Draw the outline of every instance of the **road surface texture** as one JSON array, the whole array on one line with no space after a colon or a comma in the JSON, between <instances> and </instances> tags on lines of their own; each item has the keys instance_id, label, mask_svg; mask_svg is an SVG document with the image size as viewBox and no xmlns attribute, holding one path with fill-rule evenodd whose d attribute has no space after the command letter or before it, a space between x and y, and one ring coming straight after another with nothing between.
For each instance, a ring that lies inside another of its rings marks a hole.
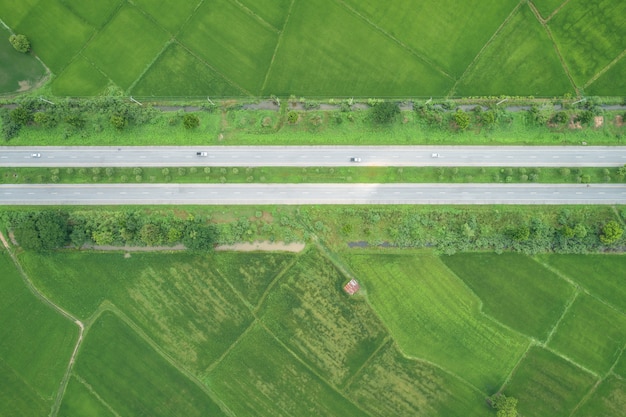
<instances>
[{"instance_id":1,"label":"road surface texture","mask_svg":"<svg viewBox=\"0 0 626 417\"><path fill-rule=\"evenodd\" d=\"M320 146L242 146L148 147L14 147L0 146L0 166L9 167L76 167L217 166L235 166L246 167L269 166L403 166L465 166L582 167L586 166L603 167L615 167L626 165L626 147L568 146L549 147L537 146ZM361 158L361 163L350 162L351 158ZM207 156L197 156L197 152L206 152Z\"/></svg>"},{"instance_id":2,"label":"road surface texture","mask_svg":"<svg viewBox=\"0 0 626 417\"><path fill-rule=\"evenodd\" d=\"M593 184L589 186L582 184L370 184L141 184L37 185L9 184L0 186L0 205L101 205L154 204L169 205L200 204L207 205L263 205L267 204L286 205L315 204L515 204L626 204L626 186L615 184Z\"/></svg>"}]
</instances>

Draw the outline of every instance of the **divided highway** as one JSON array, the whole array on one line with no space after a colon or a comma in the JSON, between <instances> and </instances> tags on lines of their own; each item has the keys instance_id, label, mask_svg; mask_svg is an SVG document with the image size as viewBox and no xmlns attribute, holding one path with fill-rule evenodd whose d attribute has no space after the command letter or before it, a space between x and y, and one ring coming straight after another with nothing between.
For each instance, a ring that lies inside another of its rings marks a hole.
<instances>
[{"instance_id":1,"label":"divided highway","mask_svg":"<svg viewBox=\"0 0 626 417\"><path fill-rule=\"evenodd\" d=\"M258 146L130 147L14 147L0 146L0 166L13 167L43 166L48 167L109 167L184 166L242 166L246 167L269 166L344 166L357 164L363 166L466 166L581 167L585 166L606 167L616 167L626 165L626 147L566 146L398 146ZM351 162L350 158L361 158L361 163ZM206 152L207 156L197 156L197 152Z\"/></svg>"},{"instance_id":2,"label":"divided highway","mask_svg":"<svg viewBox=\"0 0 626 417\"><path fill-rule=\"evenodd\" d=\"M615 184L572 185L568 184L351 184L146 184L32 185L0 185L0 205L101 205L156 204L169 205L186 204L221 205L310 204L626 204L626 186Z\"/></svg>"}]
</instances>

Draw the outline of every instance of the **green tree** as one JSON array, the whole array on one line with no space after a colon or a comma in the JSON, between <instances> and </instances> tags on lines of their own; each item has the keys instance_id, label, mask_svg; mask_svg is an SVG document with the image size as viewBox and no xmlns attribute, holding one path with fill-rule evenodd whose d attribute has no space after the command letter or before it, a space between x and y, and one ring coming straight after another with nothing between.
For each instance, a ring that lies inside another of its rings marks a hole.
<instances>
[{"instance_id":1,"label":"green tree","mask_svg":"<svg viewBox=\"0 0 626 417\"><path fill-rule=\"evenodd\" d=\"M617 221L613 220L606 223L602 229L602 231L599 237L602 243L608 245L614 243L622 237L623 233L623 229Z\"/></svg>"},{"instance_id":2,"label":"green tree","mask_svg":"<svg viewBox=\"0 0 626 417\"><path fill-rule=\"evenodd\" d=\"M523 225L512 231L512 237L513 239L519 242L527 241L529 239L530 235L530 229L527 225Z\"/></svg>"},{"instance_id":3,"label":"green tree","mask_svg":"<svg viewBox=\"0 0 626 417\"><path fill-rule=\"evenodd\" d=\"M119 131L123 130L127 125L128 123L128 119L123 115L117 114L115 114L111 116L110 121L113 127Z\"/></svg>"},{"instance_id":4,"label":"green tree","mask_svg":"<svg viewBox=\"0 0 626 417\"><path fill-rule=\"evenodd\" d=\"M518 401L515 397L508 397L501 393L497 393L489 397L488 401L493 408L497 410L497 417L518 417L517 407Z\"/></svg>"},{"instance_id":5,"label":"green tree","mask_svg":"<svg viewBox=\"0 0 626 417\"><path fill-rule=\"evenodd\" d=\"M10 116L13 122L21 126L27 125L29 123L33 120L33 116L32 112L25 108L21 106L16 108L11 111Z\"/></svg>"},{"instance_id":6,"label":"green tree","mask_svg":"<svg viewBox=\"0 0 626 417\"><path fill-rule=\"evenodd\" d=\"M391 123L400 112L400 107L395 103L386 101L376 104L370 108L370 115L374 123L379 124L387 124Z\"/></svg>"},{"instance_id":7,"label":"green tree","mask_svg":"<svg viewBox=\"0 0 626 417\"><path fill-rule=\"evenodd\" d=\"M30 49L31 47L30 42L26 36L21 34L17 34L17 35L14 34L9 37L9 41L16 50L23 53L27 53Z\"/></svg>"},{"instance_id":8,"label":"green tree","mask_svg":"<svg viewBox=\"0 0 626 417\"><path fill-rule=\"evenodd\" d=\"M198 127L200 123L200 120L198 116L194 114L185 114L183 118L183 124L186 129L193 129Z\"/></svg>"},{"instance_id":9,"label":"green tree","mask_svg":"<svg viewBox=\"0 0 626 417\"><path fill-rule=\"evenodd\" d=\"M162 242L161 236L161 232L160 228L156 225L151 223L148 223L143 225L141 229L139 234L141 239L145 244L149 246L153 246L157 245Z\"/></svg>"},{"instance_id":10,"label":"green tree","mask_svg":"<svg viewBox=\"0 0 626 417\"><path fill-rule=\"evenodd\" d=\"M470 123L470 116L465 112L459 109L455 112L454 117L455 122L459 130L465 130L469 127Z\"/></svg>"}]
</instances>

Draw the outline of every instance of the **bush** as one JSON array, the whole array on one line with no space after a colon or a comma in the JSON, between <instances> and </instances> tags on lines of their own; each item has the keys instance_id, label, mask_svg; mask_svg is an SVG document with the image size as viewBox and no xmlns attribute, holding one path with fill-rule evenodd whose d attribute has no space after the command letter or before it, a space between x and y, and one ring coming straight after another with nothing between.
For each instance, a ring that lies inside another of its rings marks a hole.
<instances>
[{"instance_id":1,"label":"bush","mask_svg":"<svg viewBox=\"0 0 626 417\"><path fill-rule=\"evenodd\" d=\"M370 111L370 115L374 123L379 124L387 124L391 123L400 112L400 108L396 103L390 102L383 102L373 106Z\"/></svg>"},{"instance_id":2,"label":"bush","mask_svg":"<svg viewBox=\"0 0 626 417\"><path fill-rule=\"evenodd\" d=\"M21 34L16 34L18 35L12 35L9 37L9 41L12 45L18 52L27 53L30 49L31 47L30 42L26 36Z\"/></svg>"},{"instance_id":3,"label":"bush","mask_svg":"<svg viewBox=\"0 0 626 417\"><path fill-rule=\"evenodd\" d=\"M200 123L200 120L198 116L194 114L185 114L183 117L183 124L186 129L193 129L198 127Z\"/></svg>"},{"instance_id":4,"label":"bush","mask_svg":"<svg viewBox=\"0 0 626 417\"><path fill-rule=\"evenodd\" d=\"M113 127L119 131L123 130L127 125L128 124L128 120L125 116L117 114L113 114L115 115L111 116L110 121Z\"/></svg>"},{"instance_id":5,"label":"bush","mask_svg":"<svg viewBox=\"0 0 626 417\"><path fill-rule=\"evenodd\" d=\"M602 231L599 237L601 242L608 245L614 243L621 238L623 233L623 229L617 221L612 220L606 223L602 229Z\"/></svg>"},{"instance_id":6,"label":"bush","mask_svg":"<svg viewBox=\"0 0 626 417\"><path fill-rule=\"evenodd\" d=\"M299 117L297 112L293 111L289 111L287 115L287 119L288 123L293 124L294 124L297 122L298 118Z\"/></svg>"},{"instance_id":7,"label":"bush","mask_svg":"<svg viewBox=\"0 0 626 417\"><path fill-rule=\"evenodd\" d=\"M455 122L459 130L465 130L469 127L470 123L470 117L468 114L463 111L459 109L455 112L454 117Z\"/></svg>"},{"instance_id":8,"label":"bush","mask_svg":"<svg viewBox=\"0 0 626 417\"><path fill-rule=\"evenodd\" d=\"M13 122L21 126L25 126L33 120L33 115L31 111L22 106L21 106L11 110L10 117Z\"/></svg>"}]
</instances>

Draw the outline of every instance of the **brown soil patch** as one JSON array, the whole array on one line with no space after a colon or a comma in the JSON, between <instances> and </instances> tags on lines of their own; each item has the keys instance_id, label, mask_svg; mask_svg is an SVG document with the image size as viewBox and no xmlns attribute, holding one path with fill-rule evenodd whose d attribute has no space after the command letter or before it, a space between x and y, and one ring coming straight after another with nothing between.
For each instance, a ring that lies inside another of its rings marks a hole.
<instances>
[{"instance_id":1,"label":"brown soil patch","mask_svg":"<svg viewBox=\"0 0 626 417\"><path fill-rule=\"evenodd\" d=\"M23 81L18 81L19 87L18 92L22 92L27 91L31 88L31 84L30 82L26 80L21 80Z\"/></svg>"},{"instance_id":2,"label":"brown soil patch","mask_svg":"<svg viewBox=\"0 0 626 417\"><path fill-rule=\"evenodd\" d=\"M574 121L576 120L572 117L569 122L568 125L569 129L582 129L582 126L580 122L578 121Z\"/></svg>"},{"instance_id":3,"label":"brown soil patch","mask_svg":"<svg viewBox=\"0 0 626 417\"><path fill-rule=\"evenodd\" d=\"M618 114L615 118L615 125L618 127L622 127L624 124L623 116L619 115Z\"/></svg>"},{"instance_id":4,"label":"brown soil patch","mask_svg":"<svg viewBox=\"0 0 626 417\"><path fill-rule=\"evenodd\" d=\"M602 127L604 124L604 117L602 116L595 116L594 119L594 127L597 128Z\"/></svg>"}]
</instances>

